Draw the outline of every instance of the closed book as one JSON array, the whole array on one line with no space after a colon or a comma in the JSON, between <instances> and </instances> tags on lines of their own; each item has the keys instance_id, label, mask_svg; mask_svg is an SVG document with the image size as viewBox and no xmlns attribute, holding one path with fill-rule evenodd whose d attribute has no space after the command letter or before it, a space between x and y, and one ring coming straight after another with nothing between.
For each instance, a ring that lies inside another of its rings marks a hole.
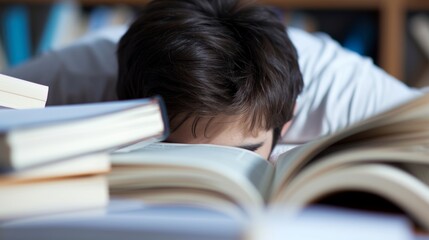
<instances>
[{"instance_id":1,"label":"closed book","mask_svg":"<svg viewBox=\"0 0 429 240\"><path fill-rule=\"evenodd\" d=\"M2 197L0 201L2 208L0 211L0 220L7 220L31 216L42 215L88 209L104 207L108 200L107 188L107 184L104 176L93 176L107 173L110 169L109 155L106 153L95 153L69 159L19 171L15 171L0 175L0 193Z\"/></svg>"},{"instance_id":2,"label":"closed book","mask_svg":"<svg viewBox=\"0 0 429 240\"><path fill-rule=\"evenodd\" d=\"M18 182L10 184L0 184L0 206L0 220L7 220L24 217L65 212L90 209L98 208L102 208L107 204L108 200L107 182L104 175L89 175L78 177L68 177L56 179L50 179L28 182Z\"/></svg>"},{"instance_id":3,"label":"closed book","mask_svg":"<svg viewBox=\"0 0 429 240\"><path fill-rule=\"evenodd\" d=\"M8 185L26 183L30 183L38 181L49 180L61 178L82 176L107 173L110 169L109 153L96 153L72 158L43 165L22 170L4 173L0 175L0 187Z\"/></svg>"},{"instance_id":4,"label":"closed book","mask_svg":"<svg viewBox=\"0 0 429 240\"><path fill-rule=\"evenodd\" d=\"M44 108L47 100L49 87L39 84L34 83L16 78L5 75L0 74L0 107L3 108L24 109L31 108Z\"/></svg>"},{"instance_id":5,"label":"closed book","mask_svg":"<svg viewBox=\"0 0 429 240\"><path fill-rule=\"evenodd\" d=\"M122 147L139 142L152 142L164 139L168 133L168 123L162 99L155 96L155 98L123 101L48 107L43 109L7 110L0 111L0 168L4 171L16 170L82 155L90 153L110 151Z\"/></svg>"}]
</instances>

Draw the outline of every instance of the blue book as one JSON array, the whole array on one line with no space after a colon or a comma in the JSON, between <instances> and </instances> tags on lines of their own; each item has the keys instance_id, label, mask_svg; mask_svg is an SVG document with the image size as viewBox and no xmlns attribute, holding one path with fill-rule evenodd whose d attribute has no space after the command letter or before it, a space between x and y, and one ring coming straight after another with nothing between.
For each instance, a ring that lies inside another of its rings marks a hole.
<instances>
[{"instance_id":1,"label":"blue book","mask_svg":"<svg viewBox=\"0 0 429 240\"><path fill-rule=\"evenodd\" d=\"M106 6L101 6L94 8L91 12L89 16L88 27L88 32L93 32L101 29L109 25L109 21L110 17L112 14L112 9Z\"/></svg>"},{"instance_id":2,"label":"blue book","mask_svg":"<svg viewBox=\"0 0 429 240\"><path fill-rule=\"evenodd\" d=\"M353 26L343 42L344 47L361 55L365 56L369 55L370 51L373 46L376 35L376 30L374 24L369 20L365 18L360 18L358 22Z\"/></svg>"},{"instance_id":3,"label":"blue book","mask_svg":"<svg viewBox=\"0 0 429 240\"><path fill-rule=\"evenodd\" d=\"M64 47L68 45L78 38L81 34L82 30L81 11L78 4L73 1L69 1L65 1L57 2L51 8L45 27L38 43L37 52L39 54L43 53L52 49L58 49Z\"/></svg>"},{"instance_id":4,"label":"blue book","mask_svg":"<svg viewBox=\"0 0 429 240\"><path fill-rule=\"evenodd\" d=\"M3 25L4 34L7 58L8 58L10 66L14 66L19 64L29 59L31 55L31 44L28 11L26 7L22 5L12 5L6 9L4 15L2 23Z\"/></svg>"},{"instance_id":5,"label":"blue book","mask_svg":"<svg viewBox=\"0 0 429 240\"><path fill-rule=\"evenodd\" d=\"M60 16L61 18L61 12L63 11L64 5L63 3L55 3L51 8L47 21L40 40L39 43L37 51L38 54L48 51L51 47L54 39L55 33L58 27Z\"/></svg>"}]
</instances>

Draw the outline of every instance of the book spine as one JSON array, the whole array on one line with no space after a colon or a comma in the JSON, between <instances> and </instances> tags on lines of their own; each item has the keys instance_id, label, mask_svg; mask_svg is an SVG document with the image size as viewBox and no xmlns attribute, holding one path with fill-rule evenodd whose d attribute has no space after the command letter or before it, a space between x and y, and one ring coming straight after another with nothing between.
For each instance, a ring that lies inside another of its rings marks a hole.
<instances>
[{"instance_id":1,"label":"book spine","mask_svg":"<svg viewBox=\"0 0 429 240\"><path fill-rule=\"evenodd\" d=\"M28 11L26 7L22 5L13 5L6 9L3 20L3 24L5 40L6 49L10 65L12 66L17 65L25 61L30 58L31 54L31 44L29 30L30 32L29 26Z\"/></svg>"},{"instance_id":2,"label":"book spine","mask_svg":"<svg viewBox=\"0 0 429 240\"><path fill-rule=\"evenodd\" d=\"M109 7L103 6L99 6L94 9L90 14L87 32L94 32L108 26L108 21L112 13L112 11Z\"/></svg>"},{"instance_id":3,"label":"book spine","mask_svg":"<svg viewBox=\"0 0 429 240\"><path fill-rule=\"evenodd\" d=\"M58 25L58 24L63 7L64 9L63 3L55 3L51 8L50 13L45 26L43 33L39 42L39 44L37 52L39 54L43 53L51 49L55 33L57 31Z\"/></svg>"}]
</instances>

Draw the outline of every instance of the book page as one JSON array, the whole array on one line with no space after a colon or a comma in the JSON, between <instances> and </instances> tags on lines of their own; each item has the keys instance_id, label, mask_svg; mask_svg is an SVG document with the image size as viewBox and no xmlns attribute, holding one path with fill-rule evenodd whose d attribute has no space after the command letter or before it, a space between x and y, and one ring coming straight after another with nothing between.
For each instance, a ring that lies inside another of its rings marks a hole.
<instances>
[{"instance_id":1,"label":"book page","mask_svg":"<svg viewBox=\"0 0 429 240\"><path fill-rule=\"evenodd\" d=\"M195 189L204 190L226 195L237 204L255 208L263 206L270 185L273 172L273 166L257 154L243 149L205 144L185 144L155 143L139 150L123 153L116 153L112 155L113 170L109 177L111 190L118 192L135 189L139 191L150 188L167 188L171 193L176 189Z\"/></svg>"},{"instance_id":2,"label":"book page","mask_svg":"<svg viewBox=\"0 0 429 240\"><path fill-rule=\"evenodd\" d=\"M99 174L108 172L110 169L109 155L103 152L99 153L89 154L51 163L40 166L29 168L23 170L4 173L0 176L0 187L3 185L7 185L19 183L27 183L37 181L71 177L81 176L93 174Z\"/></svg>"},{"instance_id":3,"label":"book page","mask_svg":"<svg viewBox=\"0 0 429 240\"><path fill-rule=\"evenodd\" d=\"M45 100L41 100L29 97L4 91L3 92L0 88L0 107L15 109L24 109L37 108L41 108L45 107L46 102L46 98Z\"/></svg>"},{"instance_id":4,"label":"book page","mask_svg":"<svg viewBox=\"0 0 429 240\"><path fill-rule=\"evenodd\" d=\"M0 123L0 131L3 132L15 128L25 127L27 128L35 126L50 125L66 121L78 120L96 117L123 111L145 104L149 105L151 103L147 100L131 100L129 101L119 101L99 103L83 104L78 104L63 106L52 106L42 109L29 109L22 111L16 111L12 109L2 111L0 116L2 120Z\"/></svg>"},{"instance_id":5,"label":"book page","mask_svg":"<svg viewBox=\"0 0 429 240\"><path fill-rule=\"evenodd\" d=\"M387 164L374 163L372 164L361 164L349 165L331 170L318 175L308 181L292 182L293 186L289 186L294 189L286 192L278 198L272 206L277 207L285 206L281 203L288 203L288 206L294 206L294 211L298 211L307 205L316 202L325 196L339 192L346 191L357 191L374 194L387 200L402 209L412 218L418 222L424 229L429 230L429 186L407 172L397 167Z\"/></svg>"},{"instance_id":6,"label":"book page","mask_svg":"<svg viewBox=\"0 0 429 240\"><path fill-rule=\"evenodd\" d=\"M417 164L422 165L427 165L427 157L429 153L429 148L420 146L398 147L378 147L377 146L370 148L355 148L347 149L333 153L316 160L315 162L304 169L292 180L286 188L278 189L274 195L272 200L278 198L282 198L282 196L291 194L298 189L300 185L310 182L314 179L328 172L354 165L382 163L405 166L413 165Z\"/></svg>"},{"instance_id":7,"label":"book page","mask_svg":"<svg viewBox=\"0 0 429 240\"><path fill-rule=\"evenodd\" d=\"M427 160L429 153L429 145L422 145L381 147L377 146L345 149L331 153L319 159L305 168L285 187L277 190L272 196L271 203L275 205L293 205L301 207L319 198L333 193L337 191L362 191L374 194L393 203L406 212L413 218L427 228L429 226L428 211L423 211L429 208L429 178L427 174L429 167ZM373 166L380 170L369 170ZM306 199L298 197L306 195Z\"/></svg>"},{"instance_id":8,"label":"book page","mask_svg":"<svg viewBox=\"0 0 429 240\"><path fill-rule=\"evenodd\" d=\"M426 94L378 115L353 125L332 135L321 138L294 149L278 158L273 185L273 193L287 186L293 178L297 176L301 170L312 164L317 160L316 156L322 156L339 149L349 148L355 146L366 146L368 147L376 145L383 146L393 146L423 144L427 143L429 136L429 99L429 95Z\"/></svg>"},{"instance_id":9,"label":"book page","mask_svg":"<svg viewBox=\"0 0 429 240\"><path fill-rule=\"evenodd\" d=\"M101 175L92 175L84 177L57 179L56 180L35 182L27 184L20 184L4 185L0 186L0 203L2 207L0 210L0 220L6 220L28 216L41 215L51 213L59 213L69 211L104 207L108 201L108 196L107 185L105 177Z\"/></svg>"},{"instance_id":10,"label":"book page","mask_svg":"<svg viewBox=\"0 0 429 240\"><path fill-rule=\"evenodd\" d=\"M23 97L32 98L39 101L46 102L48 94L48 86L46 86L39 84L27 81L12 77L6 75L0 74L0 91L1 91L22 96Z\"/></svg>"},{"instance_id":11,"label":"book page","mask_svg":"<svg viewBox=\"0 0 429 240\"><path fill-rule=\"evenodd\" d=\"M31 82L12 77L6 75L0 74L0 107L3 107L15 109L20 109L41 108L45 107L48 95L48 91L49 87Z\"/></svg>"}]
</instances>

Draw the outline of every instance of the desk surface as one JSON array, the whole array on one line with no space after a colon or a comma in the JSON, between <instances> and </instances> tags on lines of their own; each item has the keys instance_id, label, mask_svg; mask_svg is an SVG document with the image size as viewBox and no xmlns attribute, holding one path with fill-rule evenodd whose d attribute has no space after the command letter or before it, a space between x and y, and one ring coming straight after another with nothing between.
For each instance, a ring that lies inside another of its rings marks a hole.
<instances>
[{"instance_id":1,"label":"desk surface","mask_svg":"<svg viewBox=\"0 0 429 240\"><path fill-rule=\"evenodd\" d=\"M111 240L132 240L137 239L168 240L219 239L234 240L238 239L255 240L283 240L287 235L287 240L308 239L354 239L377 240L381 239L400 240L416 239L406 218L390 216L369 214L364 214L360 212L347 212L336 209L318 209L305 212L298 218L285 220L283 215L275 214L264 216L256 221L250 222L243 219L233 219L215 212L203 209L180 206L162 207L149 207L137 202L115 200L111 202L105 210L56 215L0 223L0 240L45 240L50 239L73 240L92 240L96 239Z\"/></svg>"},{"instance_id":2,"label":"desk surface","mask_svg":"<svg viewBox=\"0 0 429 240\"><path fill-rule=\"evenodd\" d=\"M231 219L217 213L202 209L179 206L163 207L162 208L146 207L139 203L128 201L112 201L107 209L75 213L25 219L6 222L0 224L0 239L5 240L26 240L30 239L35 240L60 239L65 240L92 240L96 239L111 240L132 240L137 239L141 240L143 235L145 239L170 239L179 240L184 239L188 240L197 239L240 239L240 235L243 227L243 222Z\"/></svg>"}]
</instances>

